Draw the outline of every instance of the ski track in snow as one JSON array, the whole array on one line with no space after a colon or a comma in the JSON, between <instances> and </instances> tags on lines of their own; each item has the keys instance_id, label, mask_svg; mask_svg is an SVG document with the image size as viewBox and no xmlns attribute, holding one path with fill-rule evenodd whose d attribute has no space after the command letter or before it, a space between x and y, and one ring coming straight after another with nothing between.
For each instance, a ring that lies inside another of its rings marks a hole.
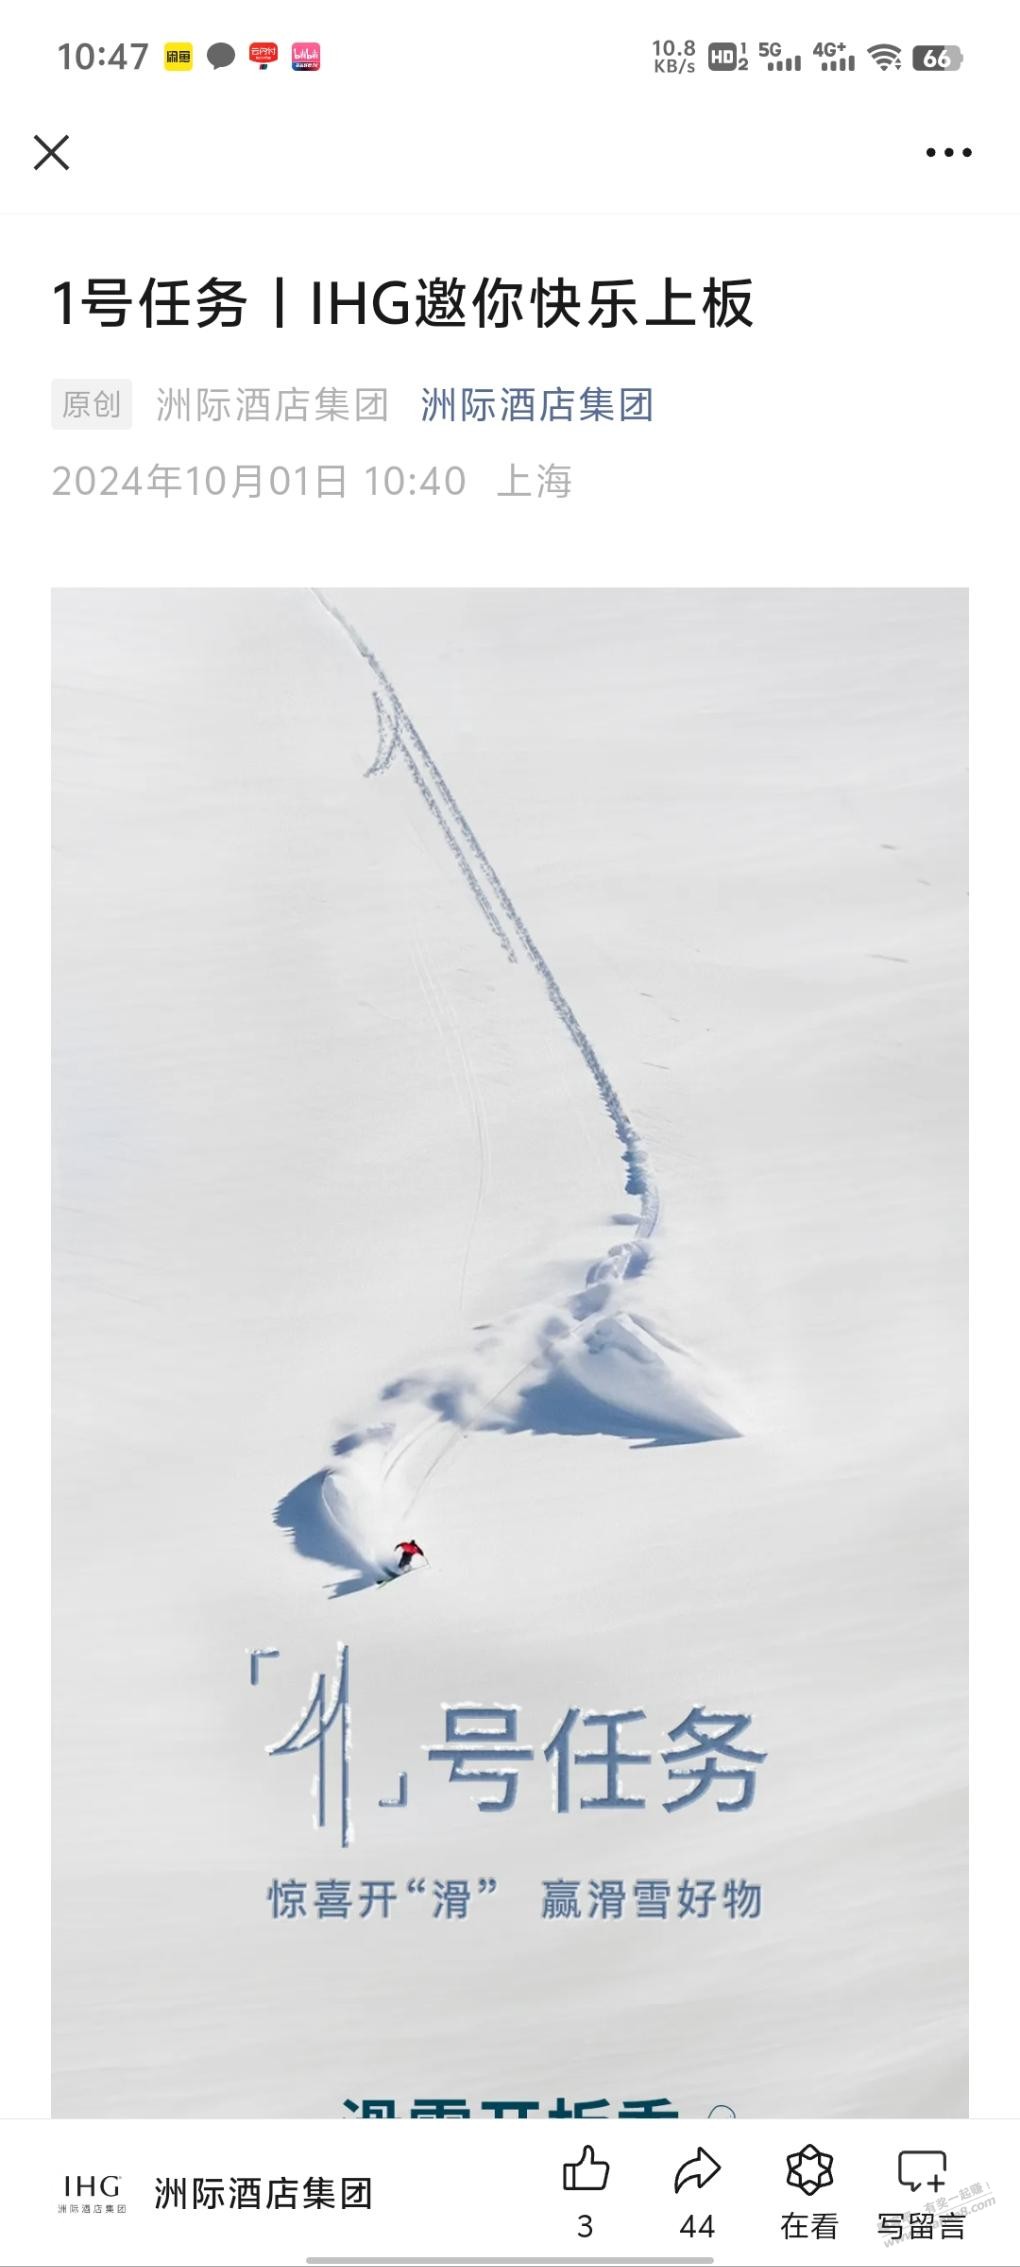
<instances>
[{"instance_id":1,"label":"ski track in snow","mask_svg":"<svg viewBox=\"0 0 1020 2267\"><path fill-rule=\"evenodd\" d=\"M374 694L380 749L366 776L378 776L401 753L418 788L442 830L490 924L513 960L515 955L468 858L439 809L436 797L442 801L486 880L509 925L540 978L554 1010L589 1069L615 1129L627 1166L627 1194L639 1196L642 1211L634 1239L649 1240L658 1216L658 1196L644 1146L592 1044L437 765L427 749L376 656L354 628L320 590L314 596L341 628L370 668L383 692Z\"/></svg>"},{"instance_id":2,"label":"ski track in snow","mask_svg":"<svg viewBox=\"0 0 1020 2267\"><path fill-rule=\"evenodd\" d=\"M709 1406L695 1365L681 1347L623 1305L623 1285L645 1271L659 1215L659 1196L646 1149L596 1050L377 657L332 601L317 589L313 594L372 673L378 747L366 777L380 777L401 757L500 948L512 963L527 962L538 978L556 1016L592 1077L623 1154L626 1193L640 1206L631 1235L591 1264L582 1290L556 1304L547 1301L473 1333L472 1349L459 1361L434 1364L382 1388L380 1402L402 1404L405 1423L379 1422L354 1428L334 1443L332 1464L309 1476L279 1502L274 1515L301 1554L351 1569L350 1578L332 1589L334 1597L371 1586L392 1565L392 1546L372 1539L407 1517L441 1460L471 1432L479 1429L613 1435L643 1446L675 1445L732 1436L734 1429ZM480 1179L467 1245L475 1233L489 1171L484 1109L455 1017L450 1016L480 1147ZM445 1050L447 1037L427 960L419 944L415 962ZM414 1452L438 1433L441 1445L414 1478ZM466 1279L467 1251L462 1266L461 1303Z\"/></svg>"}]
</instances>

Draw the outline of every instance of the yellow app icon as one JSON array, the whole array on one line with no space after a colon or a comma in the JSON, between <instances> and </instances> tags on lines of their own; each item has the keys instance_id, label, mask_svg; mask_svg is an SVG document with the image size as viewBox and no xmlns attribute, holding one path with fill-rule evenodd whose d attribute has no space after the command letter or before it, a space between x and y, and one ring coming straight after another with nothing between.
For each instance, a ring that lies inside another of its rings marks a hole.
<instances>
[{"instance_id":1,"label":"yellow app icon","mask_svg":"<svg viewBox=\"0 0 1020 2267\"><path fill-rule=\"evenodd\" d=\"M172 71L190 71L193 66L193 47L191 43L176 41L165 44L164 57L165 69Z\"/></svg>"}]
</instances>

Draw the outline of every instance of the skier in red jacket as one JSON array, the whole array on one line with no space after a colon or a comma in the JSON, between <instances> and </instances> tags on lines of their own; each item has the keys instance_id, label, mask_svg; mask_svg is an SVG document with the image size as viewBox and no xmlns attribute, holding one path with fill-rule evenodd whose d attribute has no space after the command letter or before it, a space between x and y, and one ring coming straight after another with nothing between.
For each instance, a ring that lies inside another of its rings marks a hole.
<instances>
[{"instance_id":1,"label":"skier in red jacket","mask_svg":"<svg viewBox=\"0 0 1020 2267\"><path fill-rule=\"evenodd\" d=\"M397 1571L401 1573L409 1568L415 1556L425 1557L417 1541L413 1540L397 1543L393 1548L401 1554Z\"/></svg>"}]
</instances>

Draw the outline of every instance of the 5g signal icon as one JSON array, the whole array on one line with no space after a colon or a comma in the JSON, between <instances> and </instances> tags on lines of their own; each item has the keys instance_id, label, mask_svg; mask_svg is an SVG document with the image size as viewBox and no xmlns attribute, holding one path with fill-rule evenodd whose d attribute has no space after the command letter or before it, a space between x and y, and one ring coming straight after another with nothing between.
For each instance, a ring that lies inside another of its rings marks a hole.
<instances>
[{"instance_id":1,"label":"5g signal icon","mask_svg":"<svg viewBox=\"0 0 1020 2267\"><path fill-rule=\"evenodd\" d=\"M879 43L868 48L868 52L879 68L884 72L892 68L899 70L901 66L901 51L897 46L886 43Z\"/></svg>"}]
</instances>

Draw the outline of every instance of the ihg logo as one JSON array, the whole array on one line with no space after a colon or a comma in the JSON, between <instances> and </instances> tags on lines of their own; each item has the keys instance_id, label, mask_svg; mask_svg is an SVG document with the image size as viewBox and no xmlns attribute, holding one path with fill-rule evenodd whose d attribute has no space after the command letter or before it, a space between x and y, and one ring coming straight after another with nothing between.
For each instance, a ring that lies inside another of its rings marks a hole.
<instances>
[{"instance_id":1,"label":"ihg logo","mask_svg":"<svg viewBox=\"0 0 1020 2267\"><path fill-rule=\"evenodd\" d=\"M67 2198L93 2198L100 2196L106 2199L118 2198L120 2193L119 2176L115 2174L96 2176L71 2175L64 2176L64 2193Z\"/></svg>"}]
</instances>

